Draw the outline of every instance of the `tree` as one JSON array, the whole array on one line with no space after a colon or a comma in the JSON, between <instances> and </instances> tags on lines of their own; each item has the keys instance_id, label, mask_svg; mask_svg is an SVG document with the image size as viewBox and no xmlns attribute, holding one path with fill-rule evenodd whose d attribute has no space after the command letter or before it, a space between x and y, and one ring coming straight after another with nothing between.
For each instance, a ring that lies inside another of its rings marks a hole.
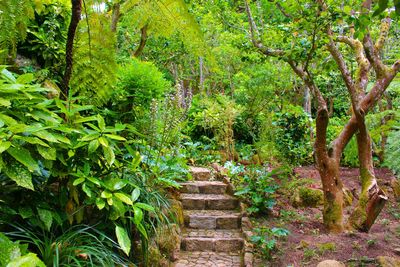
<instances>
[{"instance_id":1,"label":"tree","mask_svg":"<svg viewBox=\"0 0 400 267\"><path fill-rule=\"evenodd\" d=\"M82 6L82 0L71 0L72 8L72 14L70 23L68 31L66 47L66 65L62 83L62 97L65 101L68 97L69 93L69 83L71 78L73 66L73 48L75 35L78 24L81 18Z\"/></svg>"},{"instance_id":2,"label":"tree","mask_svg":"<svg viewBox=\"0 0 400 267\"><path fill-rule=\"evenodd\" d=\"M387 200L387 196L379 187L375 177L373 165L371 139L365 121L365 116L377 103L400 69L400 59L391 66L387 66L382 62L381 53L388 35L391 21L387 14L381 13L387 8L375 7L369 1L361 2L357 0L351 8L338 1L290 1L282 3L272 1L264 2L264 6L281 12L278 18L271 16L267 39L258 29L249 4L246 0L245 4L252 43L261 53L268 57L275 57L288 63L294 72L312 92L317 104L315 152L317 168L321 177L324 194L324 205L323 216L324 224L330 232L342 232L345 227L343 212L344 200L344 190L339 171L340 163L343 151L354 134L357 138L360 175L362 188L357 206L350 216L347 225L362 231L369 231ZM316 77L327 69L327 65L333 58L344 82L351 101L352 115L341 132L331 144L327 144L327 130L329 119L327 102L316 81ZM281 47L270 48L265 43L275 36L279 36ZM357 65L357 70L354 78L349 68L348 61L355 61ZM379 22L378 17L386 15ZM369 82L373 86L368 90ZM380 28L375 27L380 22ZM373 9L378 10L372 14ZM274 11L268 11L270 15Z\"/></svg>"}]
</instances>

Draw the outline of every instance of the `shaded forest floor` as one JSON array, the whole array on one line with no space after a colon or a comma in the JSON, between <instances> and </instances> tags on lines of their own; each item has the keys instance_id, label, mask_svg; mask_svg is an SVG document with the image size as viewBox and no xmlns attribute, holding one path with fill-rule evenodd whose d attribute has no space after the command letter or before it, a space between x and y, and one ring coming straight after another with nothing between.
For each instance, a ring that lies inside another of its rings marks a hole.
<instances>
[{"instance_id":1,"label":"shaded forest floor","mask_svg":"<svg viewBox=\"0 0 400 267\"><path fill-rule=\"evenodd\" d=\"M268 218L262 217L254 219L255 227L265 226L270 227L280 227L288 229L290 233L286 240L280 240L277 250L270 261L261 263L260 266L316 266L318 262L328 259L338 260L349 266L377 266L375 258L381 256L400 257L400 202L396 202L389 182L395 177L388 169L375 169L379 185L389 194L389 200L369 233L349 232L337 235L328 234L324 228L322 220L322 206L315 208L294 208L289 202L290 191L285 195L279 195L277 204L272 215ZM321 188L320 177L314 166L296 168L295 172L300 179L309 180L310 187ZM351 190L360 190L358 169L350 168L341 168L341 175L344 185ZM350 214L351 206L346 211L346 217Z\"/></svg>"}]
</instances>

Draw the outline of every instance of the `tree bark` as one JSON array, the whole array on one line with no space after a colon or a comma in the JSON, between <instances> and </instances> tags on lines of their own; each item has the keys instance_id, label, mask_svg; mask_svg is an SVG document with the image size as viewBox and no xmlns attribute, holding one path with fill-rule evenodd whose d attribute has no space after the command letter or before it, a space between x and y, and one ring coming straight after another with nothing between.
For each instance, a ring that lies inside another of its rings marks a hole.
<instances>
[{"instance_id":1,"label":"tree bark","mask_svg":"<svg viewBox=\"0 0 400 267\"><path fill-rule=\"evenodd\" d=\"M120 18L120 3L117 3L113 5L112 9L112 13L111 30L112 32L116 32L118 22Z\"/></svg>"},{"instance_id":2,"label":"tree bark","mask_svg":"<svg viewBox=\"0 0 400 267\"><path fill-rule=\"evenodd\" d=\"M141 36L140 43L137 49L134 53L134 57L139 57L141 53L142 53L147 41L148 36L147 35L147 29L148 25L146 23L141 29Z\"/></svg>"},{"instance_id":3,"label":"tree bark","mask_svg":"<svg viewBox=\"0 0 400 267\"><path fill-rule=\"evenodd\" d=\"M368 232L372 226L388 199L386 195L379 187L374 173L372 153L372 142L366 126L364 117L357 118L359 131L357 134L357 138L358 152L360 165L361 193L356 207L349 219L349 223L352 227L361 231Z\"/></svg>"},{"instance_id":4,"label":"tree bark","mask_svg":"<svg viewBox=\"0 0 400 267\"><path fill-rule=\"evenodd\" d=\"M81 0L71 0L72 6L72 13L71 20L69 26L67 38L66 49L66 66L61 87L62 90L61 99L67 100L69 95L69 83L71 78L73 65L73 46L76 30L78 26L81 16L82 8L82 4Z\"/></svg>"}]
</instances>

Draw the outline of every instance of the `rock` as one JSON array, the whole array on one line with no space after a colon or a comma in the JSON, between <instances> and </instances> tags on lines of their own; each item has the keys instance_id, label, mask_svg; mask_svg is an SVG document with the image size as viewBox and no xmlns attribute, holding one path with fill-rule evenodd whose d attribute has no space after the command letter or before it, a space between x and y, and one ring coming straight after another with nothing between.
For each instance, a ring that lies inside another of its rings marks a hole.
<instances>
[{"instance_id":1,"label":"rock","mask_svg":"<svg viewBox=\"0 0 400 267\"><path fill-rule=\"evenodd\" d=\"M383 267L399 267L400 265L400 260L399 258L395 258L386 256L379 256L376 258L378 265L378 266Z\"/></svg>"},{"instance_id":2,"label":"rock","mask_svg":"<svg viewBox=\"0 0 400 267\"><path fill-rule=\"evenodd\" d=\"M316 266L319 267L344 267L346 266L342 263L338 261L334 260L325 260L321 262Z\"/></svg>"},{"instance_id":3,"label":"rock","mask_svg":"<svg viewBox=\"0 0 400 267\"><path fill-rule=\"evenodd\" d=\"M324 199L323 191L319 189L312 188L306 187L300 187L299 189L295 191L290 200L291 203L293 207L315 207L321 205L323 205L323 197Z\"/></svg>"}]
</instances>

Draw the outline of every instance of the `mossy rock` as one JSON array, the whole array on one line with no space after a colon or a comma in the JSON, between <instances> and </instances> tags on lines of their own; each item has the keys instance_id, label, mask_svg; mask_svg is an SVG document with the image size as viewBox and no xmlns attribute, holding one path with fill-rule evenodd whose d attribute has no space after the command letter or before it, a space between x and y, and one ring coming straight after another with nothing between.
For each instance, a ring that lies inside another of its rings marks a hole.
<instances>
[{"instance_id":1,"label":"mossy rock","mask_svg":"<svg viewBox=\"0 0 400 267\"><path fill-rule=\"evenodd\" d=\"M306 187L300 187L299 189L295 191L295 192L291 198L291 204L295 207L316 207L320 205L323 205L324 195L322 190Z\"/></svg>"}]
</instances>

